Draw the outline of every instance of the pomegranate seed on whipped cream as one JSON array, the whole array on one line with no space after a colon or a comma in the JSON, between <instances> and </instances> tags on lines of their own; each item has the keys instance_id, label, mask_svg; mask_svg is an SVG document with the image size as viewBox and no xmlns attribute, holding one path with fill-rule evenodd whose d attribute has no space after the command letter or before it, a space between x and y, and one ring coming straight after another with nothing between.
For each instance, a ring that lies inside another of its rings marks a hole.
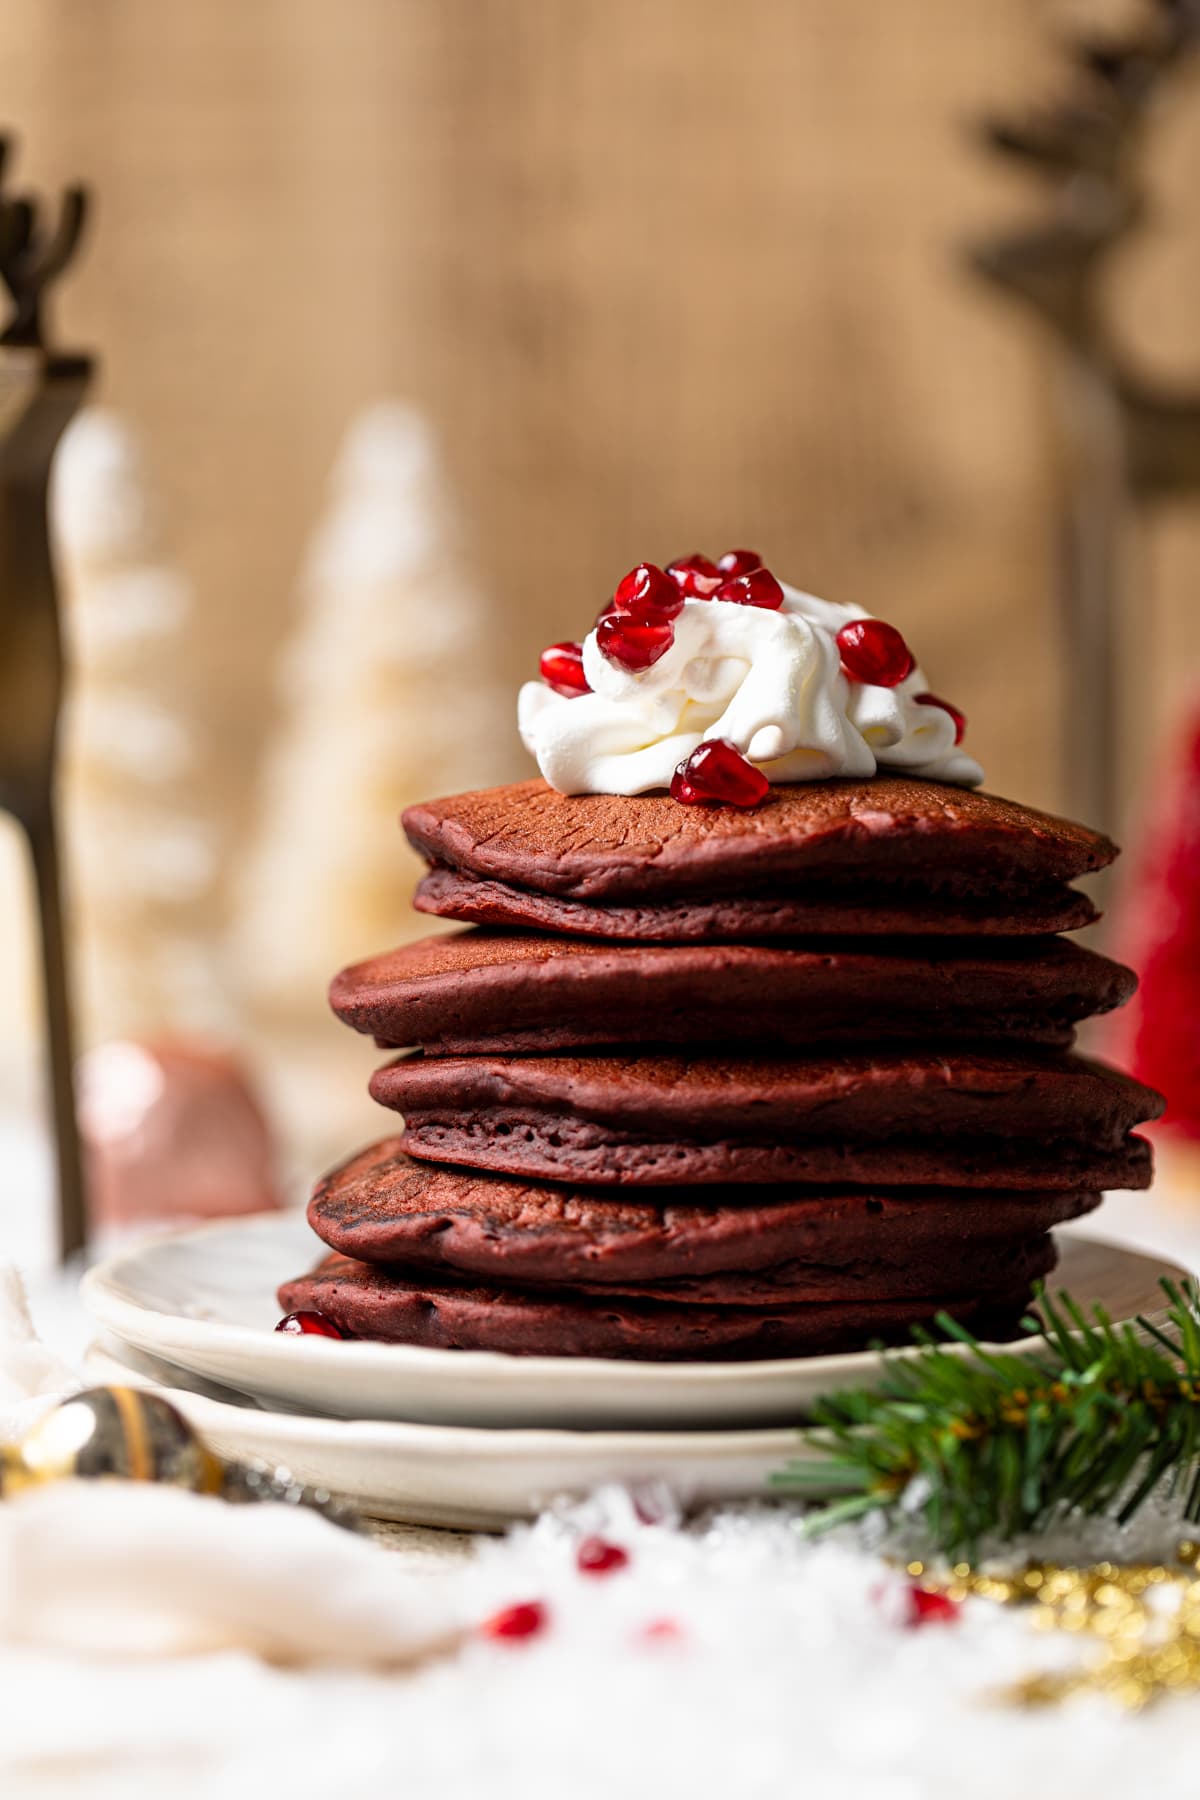
<instances>
[{"instance_id":1,"label":"pomegranate seed on whipped cream","mask_svg":"<svg viewBox=\"0 0 1200 1800\"><path fill-rule=\"evenodd\" d=\"M706 802L752 807L762 803L769 791L769 782L762 770L746 760L733 745L722 739L709 739L700 744L677 769L670 785L670 795L680 803L688 805Z\"/></svg>"},{"instance_id":2,"label":"pomegranate seed on whipped cream","mask_svg":"<svg viewBox=\"0 0 1200 1800\"><path fill-rule=\"evenodd\" d=\"M542 654L539 667L540 678L558 693L569 698L590 691L582 663L582 644L569 641L550 646Z\"/></svg>"},{"instance_id":3,"label":"pomegranate seed on whipped cream","mask_svg":"<svg viewBox=\"0 0 1200 1800\"><path fill-rule=\"evenodd\" d=\"M773 574L765 568L758 568L748 572L730 577L718 589L713 598L719 601L754 606L773 611L779 610L783 603L783 588Z\"/></svg>"},{"instance_id":4,"label":"pomegranate seed on whipped cream","mask_svg":"<svg viewBox=\"0 0 1200 1800\"><path fill-rule=\"evenodd\" d=\"M762 566L762 558L756 551L744 549L734 549L724 553L718 560L717 567L725 578L745 575Z\"/></svg>"},{"instance_id":5,"label":"pomegranate seed on whipped cream","mask_svg":"<svg viewBox=\"0 0 1200 1800\"><path fill-rule=\"evenodd\" d=\"M948 713L954 722L955 730L955 743L960 744L965 733L967 721L962 711L948 701L929 693L923 693L916 696L917 702L922 705L939 707Z\"/></svg>"},{"instance_id":6,"label":"pomegranate seed on whipped cream","mask_svg":"<svg viewBox=\"0 0 1200 1800\"><path fill-rule=\"evenodd\" d=\"M710 559L698 552L687 556L675 560L667 566L666 573L674 580L686 597L708 600L728 576Z\"/></svg>"},{"instance_id":7,"label":"pomegranate seed on whipped cream","mask_svg":"<svg viewBox=\"0 0 1200 1800\"><path fill-rule=\"evenodd\" d=\"M893 688L913 672L915 660L902 635L895 627L879 620L869 619L846 624L838 633L837 640L843 669L851 681Z\"/></svg>"},{"instance_id":8,"label":"pomegranate seed on whipped cream","mask_svg":"<svg viewBox=\"0 0 1200 1800\"><path fill-rule=\"evenodd\" d=\"M697 551L662 568L643 562L625 576L582 646L580 666L567 677L557 660L520 690L520 733L546 781L559 792L631 795L667 788L700 747L720 741L749 768L731 784L747 796L753 787L839 777L862 779L884 769L972 787L984 779L980 766L959 747L964 719L955 707L936 698L899 631L856 606L831 603L780 582L754 550L730 550L714 561ZM677 797L688 803L710 797L685 778L676 783Z\"/></svg>"}]
</instances>

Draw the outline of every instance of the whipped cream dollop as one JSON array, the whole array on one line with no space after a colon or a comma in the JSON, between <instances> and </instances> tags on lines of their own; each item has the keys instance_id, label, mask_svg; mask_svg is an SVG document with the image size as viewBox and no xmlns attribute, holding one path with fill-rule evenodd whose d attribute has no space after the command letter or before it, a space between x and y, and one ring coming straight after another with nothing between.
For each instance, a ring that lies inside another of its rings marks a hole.
<instances>
[{"instance_id":1,"label":"whipped cream dollop","mask_svg":"<svg viewBox=\"0 0 1200 1800\"><path fill-rule=\"evenodd\" d=\"M896 687L850 680L842 668L836 635L847 623L872 617L859 607L828 602L783 584L783 602L779 611L718 600L687 599L674 621L674 643L647 670L629 671L602 654L593 629L583 644L583 668L592 692L565 696L539 680L526 683L520 691L518 713L521 736L547 782L561 792L630 795L667 787L678 765L706 740L727 739L774 784L838 777L863 778L884 767L963 786L983 781L983 769L955 744L955 719L943 706L918 700L930 685L917 665Z\"/></svg>"}]
</instances>

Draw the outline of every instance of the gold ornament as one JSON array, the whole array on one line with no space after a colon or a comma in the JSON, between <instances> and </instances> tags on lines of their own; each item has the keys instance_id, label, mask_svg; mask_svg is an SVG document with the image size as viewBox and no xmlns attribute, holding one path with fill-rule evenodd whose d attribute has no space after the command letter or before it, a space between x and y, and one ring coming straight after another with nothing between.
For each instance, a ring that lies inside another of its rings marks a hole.
<instances>
[{"instance_id":1,"label":"gold ornament","mask_svg":"<svg viewBox=\"0 0 1200 1800\"><path fill-rule=\"evenodd\" d=\"M363 1522L354 1509L324 1489L298 1482L287 1468L220 1461L172 1404L152 1392L132 1387L108 1386L83 1391L57 1406L36 1423L18 1445L0 1447L0 1495L7 1496L64 1479L110 1478L157 1482L239 1503L267 1500L312 1508L346 1529L363 1530Z\"/></svg>"},{"instance_id":2,"label":"gold ornament","mask_svg":"<svg viewBox=\"0 0 1200 1800\"><path fill-rule=\"evenodd\" d=\"M205 1447L179 1411L157 1395L131 1387L104 1387L84 1391L53 1409L30 1430L17 1448L6 1450L3 1468L3 1491L7 1494L61 1479L109 1476L141 1481L157 1481L212 1495L222 1490L222 1463Z\"/></svg>"}]
</instances>

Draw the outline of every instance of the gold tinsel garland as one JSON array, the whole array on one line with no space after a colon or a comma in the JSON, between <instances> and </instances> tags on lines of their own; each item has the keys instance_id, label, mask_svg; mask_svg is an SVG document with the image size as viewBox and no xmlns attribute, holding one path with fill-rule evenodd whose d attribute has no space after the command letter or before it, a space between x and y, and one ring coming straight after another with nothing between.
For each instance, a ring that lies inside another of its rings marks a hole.
<instances>
[{"instance_id":1,"label":"gold tinsel garland","mask_svg":"<svg viewBox=\"0 0 1200 1800\"><path fill-rule=\"evenodd\" d=\"M1033 1674L998 1692L997 1699L1029 1708L1048 1706L1082 1693L1098 1693L1135 1713L1167 1695L1200 1692L1200 1545L1187 1539L1178 1545L1176 1564L1119 1564L1103 1562L1081 1567L1032 1560L1012 1576L984 1572L960 1562L943 1578L917 1560L906 1564L906 1573L921 1585L959 1602L971 1596L1032 1608L1032 1623L1040 1629L1088 1635L1101 1646L1099 1655L1075 1670Z\"/></svg>"}]
</instances>

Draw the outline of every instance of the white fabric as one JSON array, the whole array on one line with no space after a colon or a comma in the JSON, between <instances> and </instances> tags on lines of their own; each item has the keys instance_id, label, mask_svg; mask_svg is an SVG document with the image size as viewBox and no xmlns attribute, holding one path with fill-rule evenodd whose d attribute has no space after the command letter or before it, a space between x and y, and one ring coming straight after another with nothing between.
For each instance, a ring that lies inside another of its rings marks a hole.
<instances>
[{"instance_id":1,"label":"white fabric","mask_svg":"<svg viewBox=\"0 0 1200 1800\"><path fill-rule=\"evenodd\" d=\"M42 1344L35 1333L24 1289L14 1267L0 1264L0 1442L13 1442L46 1410L49 1403L65 1396L80 1385L70 1366Z\"/></svg>"},{"instance_id":2,"label":"white fabric","mask_svg":"<svg viewBox=\"0 0 1200 1800\"><path fill-rule=\"evenodd\" d=\"M281 1663L328 1662L365 1666L402 1664L453 1641L461 1609L447 1578L417 1579L372 1544L298 1507L235 1505L149 1483L65 1482L15 1497L0 1514L0 1641L95 1654L182 1655L238 1648Z\"/></svg>"},{"instance_id":3,"label":"white fabric","mask_svg":"<svg viewBox=\"0 0 1200 1800\"><path fill-rule=\"evenodd\" d=\"M461 1608L447 1579L417 1581L370 1543L297 1506L234 1505L155 1484L79 1480L16 1493L0 1509L0 1641L66 1651L150 1655L192 1654L235 1647L278 1661L395 1665L442 1646L455 1636ZM69 1368L38 1343L19 1278L12 1269L0 1269L0 1437L12 1443L52 1404L80 1386Z\"/></svg>"}]
</instances>

